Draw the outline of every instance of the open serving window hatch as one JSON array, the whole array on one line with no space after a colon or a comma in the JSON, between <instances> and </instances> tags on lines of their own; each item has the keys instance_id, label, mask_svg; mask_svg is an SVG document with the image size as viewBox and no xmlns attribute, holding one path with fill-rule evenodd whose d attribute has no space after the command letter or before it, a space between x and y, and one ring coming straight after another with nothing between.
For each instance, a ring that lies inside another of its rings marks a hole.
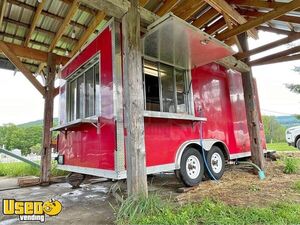
<instances>
[{"instance_id":1,"label":"open serving window hatch","mask_svg":"<svg viewBox=\"0 0 300 225\"><path fill-rule=\"evenodd\" d=\"M181 19L170 13L148 26L148 31L142 39L143 51L143 55L157 60L179 66L187 69L204 65L221 59L234 54L234 51L227 45Z\"/></svg>"}]
</instances>

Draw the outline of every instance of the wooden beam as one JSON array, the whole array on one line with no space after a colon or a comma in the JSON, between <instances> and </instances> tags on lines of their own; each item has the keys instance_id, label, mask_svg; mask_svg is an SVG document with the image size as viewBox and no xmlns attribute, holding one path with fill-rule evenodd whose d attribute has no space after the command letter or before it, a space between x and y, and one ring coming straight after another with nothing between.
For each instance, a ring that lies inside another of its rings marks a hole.
<instances>
[{"instance_id":1,"label":"wooden beam","mask_svg":"<svg viewBox=\"0 0 300 225\"><path fill-rule=\"evenodd\" d=\"M9 18L4 18L3 20L4 22L16 25L21 26L25 28L30 28L30 25L13 19ZM56 33L39 27L37 27L34 29L38 32L40 32L46 35L48 35L52 37L54 37ZM68 36L64 35L63 35L62 39L63 37L68 43L72 43L76 41L78 41L78 39L74 38L74 39Z\"/></svg>"},{"instance_id":2,"label":"wooden beam","mask_svg":"<svg viewBox=\"0 0 300 225\"><path fill-rule=\"evenodd\" d=\"M200 0L185 0L187 1L183 1L176 5L177 6L173 8L172 12L177 16L184 20L186 20L190 18L192 16L200 9L207 4L204 1Z\"/></svg>"},{"instance_id":3,"label":"wooden beam","mask_svg":"<svg viewBox=\"0 0 300 225\"><path fill-rule=\"evenodd\" d=\"M125 0L79 0L83 3L93 8L97 9L106 13L106 15L114 17L118 19L121 19L127 12L130 6L131 5L129 1ZM160 17L149 11L144 8L140 7L141 21L142 22L148 25L156 21L156 20Z\"/></svg>"},{"instance_id":4,"label":"wooden beam","mask_svg":"<svg viewBox=\"0 0 300 225\"><path fill-rule=\"evenodd\" d=\"M271 27L263 26L258 26L257 29L262 31L274 33L283 35L287 35L288 36L293 34L296 32L284 30Z\"/></svg>"},{"instance_id":5,"label":"wooden beam","mask_svg":"<svg viewBox=\"0 0 300 225\"><path fill-rule=\"evenodd\" d=\"M143 7L151 0L139 0L139 4L142 8Z\"/></svg>"},{"instance_id":6,"label":"wooden beam","mask_svg":"<svg viewBox=\"0 0 300 225\"><path fill-rule=\"evenodd\" d=\"M284 14L300 7L300 0L293 0L293 1L275 9L272 11L267 13L262 16L247 22L231 30L229 30L223 33L216 36L219 40L225 40L230 37L240 34L258 26L264 23L279 17Z\"/></svg>"},{"instance_id":7,"label":"wooden beam","mask_svg":"<svg viewBox=\"0 0 300 225\"><path fill-rule=\"evenodd\" d=\"M210 26L206 28L205 28L204 32L205 32L212 35L218 31L224 28L225 26L226 28L226 23L224 19L225 18L221 18L218 20Z\"/></svg>"},{"instance_id":8,"label":"wooden beam","mask_svg":"<svg viewBox=\"0 0 300 225\"><path fill-rule=\"evenodd\" d=\"M86 31L81 37L79 41L77 42L72 51L70 55L71 57L75 55L86 42L92 33L94 32L101 22L105 17L106 16L104 12L103 11L99 11L95 17L94 19L89 26L89 27Z\"/></svg>"},{"instance_id":9,"label":"wooden beam","mask_svg":"<svg viewBox=\"0 0 300 225\"><path fill-rule=\"evenodd\" d=\"M46 3L46 0L45 0L40 3L38 1L38 6L36 12L35 12L33 20L31 21L31 25L29 30L26 35L25 46L28 46L29 43L32 35L34 31L41 14L42 11Z\"/></svg>"},{"instance_id":10,"label":"wooden beam","mask_svg":"<svg viewBox=\"0 0 300 225\"><path fill-rule=\"evenodd\" d=\"M287 44L300 38L300 32L298 33L292 34L292 35L270 43L256 48L248 51L246 52L241 52L235 55L235 57L239 59L243 59L248 57L268 50L279 46L285 44Z\"/></svg>"},{"instance_id":11,"label":"wooden beam","mask_svg":"<svg viewBox=\"0 0 300 225\"><path fill-rule=\"evenodd\" d=\"M228 15L227 17L227 13L226 15L225 12L223 16L228 28L229 29L233 29L233 24L232 24L230 19ZM236 36L232 37L232 38L237 47L240 52L241 52L243 51L240 44L238 39L237 36Z\"/></svg>"},{"instance_id":12,"label":"wooden beam","mask_svg":"<svg viewBox=\"0 0 300 225\"><path fill-rule=\"evenodd\" d=\"M259 65L264 65L278 63L287 62L291 61L300 60L300 54L296 54L289 56L285 56L277 58L264 62L263 62Z\"/></svg>"},{"instance_id":13,"label":"wooden beam","mask_svg":"<svg viewBox=\"0 0 300 225\"><path fill-rule=\"evenodd\" d=\"M227 0L228 3L240 6L246 6L254 8L261 8L274 9L282 6L288 3L285 2L273 1L252 0ZM295 9L295 11L300 11L300 9Z\"/></svg>"},{"instance_id":14,"label":"wooden beam","mask_svg":"<svg viewBox=\"0 0 300 225\"><path fill-rule=\"evenodd\" d=\"M125 138L126 152L127 186L128 197L129 196L137 198L141 196L148 196L146 168L146 157L144 131L144 119L143 89L142 70L140 33L140 14L138 8L138 0L131 0L132 5L129 9L128 13L122 18L122 30L124 49L124 73L123 82L124 86L125 106L124 114L125 116L125 127L127 134Z\"/></svg>"},{"instance_id":15,"label":"wooden beam","mask_svg":"<svg viewBox=\"0 0 300 225\"><path fill-rule=\"evenodd\" d=\"M174 6L175 8L176 4L180 1L178 0L165 0L163 5L160 7L156 13L158 16L162 16L167 13L171 11Z\"/></svg>"},{"instance_id":16,"label":"wooden beam","mask_svg":"<svg viewBox=\"0 0 300 225\"><path fill-rule=\"evenodd\" d=\"M247 22L247 20L242 16L233 8L224 0L204 0L219 12L219 13L223 14L226 14L229 18L234 24L243 24ZM258 39L258 35L256 30L254 29L250 29L248 32L249 35L255 39Z\"/></svg>"},{"instance_id":17,"label":"wooden beam","mask_svg":"<svg viewBox=\"0 0 300 225\"><path fill-rule=\"evenodd\" d=\"M0 3L0 29L1 29L4 16L7 4L7 0L2 0Z\"/></svg>"},{"instance_id":18,"label":"wooden beam","mask_svg":"<svg viewBox=\"0 0 300 225\"><path fill-rule=\"evenodd\" d=\"M35 49L14 44L8 43L1 41L0 42L1 43L2 43L14 52L18 57L30 59L42 62L47 62L47 52L42 51ZM56 64L66 64L69 60L69 58L68 57L56 55L55 60L56 60ZM1 52L3 52L1 48L0 51Z\"/></svg>"},{"instance_id":19,"label":"wooden beam","mask_svg":"<svg viewBox=\"0 0 300 225\"><path fill-rule=\"evenodd\" d=\"M7 45L4 42L0 41L0 49L4 54L15 66L19 71L23 73L25 77L29 80L38 91L44 96L45 92L45 90L44 88L39 82L32 74L29 70L20 60L17 56L15 52Z\"/></svg>"},{"instance_id":20,"label":"wooden beam","mask_svg":"<svg viewBox=\"0 0 300 225\"><path fill-rule=\"evenodd\" d=\"M259 117L259 112L258 97L256 85L251 70L248 72L244 72L242 75L242 81L244 94L245 106L247 118L247 122L250 140L251 156L253 163L257 165L261 170L264 170L264 153L262 147L261 135ZM238 38L244 51L249 51L246 33L242 33ZM245 59L245 63L249 63L249 58Z\"/></svg>"},{"instance_id":21,"label":"wooden beam","mask_svg":"<svg viewBox=\"0 0 300 225\"><path fill-rule=\"evenodd\" d=\"M16 5L22 8L24 8L30 10L34 12L38 9L37 8L33 6L17 0L8 0L6 1L12 4ZM41 15L48 16L46 17L52 18L58 21L58 22L62 22L64 19L64 17L54 14L44 10L42 10ZM79 28L80 29L85 30L88 28L84 25L73 21L70 22L71 25Z\"/></svg>"},{"instance_id":22,"label":"wooden beam","mask_svg":"<svg viewBox=\"0 0 300 225\"><path fill-rule=\"evenodd\" d=\"M275 20L284 22L300 24L300 17L296 16L293 16L283 15L273 19ZM237 10L243 15L249 17L252 19L258 17L260 17L266 14L267 13L262 12L246 10L244 9L239 9L241 10Z\"/></svg>"},{"instance_id":23,"label":"wooden beam","mask_svg":"<svg viewBox=\"0 0 300 225\"><path fill-rule=\"evenodd\" d=\"M76 12L79 6L79 0L74 0L70 8L69 9L67 14L62 24L61 24L59 29L52 41L51 43L48 51L51 52L52 52L56 45L59 40L63 35L72 18Z\"/></svg>"},{"instance_id":24,"label":"wooden beam","mask_svg":"<svg viewBox=\"0 0 300 225\"><path fill-rule=\"evenodd\" d=\"M296 47L291 48L283 51L266 56L252 61L249 64L249 65L254 66L262 65L265 62L272 60L276 58L279 58L284 56L288 56L288 55L300 52L300 46L296 46Z\"/></svg>"},{"instance_id":25,"label":"wooden beam","mask_svg":"<svg viewBox=\"0 0 300 225\"><path fill-rule=\"evenodd\" d=\"M208 23L218 15L218 11L213 8L210 8L210 9L198 18L193 21L192 24L193 25L198 28L200 28L204 25Z\"/></svg>"},{"instance_id":26,"label":"wooden beam","mask_svg":"<svg viewBox=\"0 0 300 225\"><path fill-rule=\"evenodd\" d=\"M97 10L95 10L86 6L82 5L79 5L79 10L86 12L94 16L95 15L97 14ZM74 0L59 0L65 3L70 5L72 4Z\"/></svg>"},{"instance_id":27,"label":"wooden beam","mask_svg":"<svg viewBox=\"0 0 300 225\"><path fill-rule=\"evenodd\" d=\"M45 87L46 85L45 92L44 108L43 131L43 140L41 152L41 157L40 180L40 185L49 185L50 181L51 169L51 141L52 137L50 129L53 125L53 116L54 94L54 84L56 72L56 67L55 63L54 54L49 53L48 62L48 68L46 78Z\"/></svg>"}]
</instances>

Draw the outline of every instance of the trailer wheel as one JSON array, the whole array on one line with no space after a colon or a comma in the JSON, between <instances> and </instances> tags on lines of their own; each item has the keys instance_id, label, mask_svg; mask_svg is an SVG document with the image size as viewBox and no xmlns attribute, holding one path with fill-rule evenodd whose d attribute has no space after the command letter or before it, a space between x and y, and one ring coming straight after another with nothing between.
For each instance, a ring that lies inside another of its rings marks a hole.
<instances>
[{"instance_id":1,"label":"trailer wheel","mask_svg":"<svg viewBox=\"0 0 300 225\"><path fill-rule=\"evenodd\" d=\"M183 183L187 186L194 186L198 185L201 181L203 177L204 173L204 170L203 159L200 153L197 149L193 148L187 148L183 153L181 158L180 167L180 177Z\"/></svg>"},{"instance_id":2,"label":"trailer wheel","mask_svg":"<svg viewBox=\"0 0 300 225\"><path fill-rule=\"evenodd\" d=\"M298 138L296 142L296 146L298 149L299 151L300 149L300 138Z\"/></svg>"},{"instance_id":3,"label":"trailer wheel","mask_svg":"<svg viewBox=\"0 0 300 225\"><path fill-rule=\"evenodd\" d=\"M208 167L210 170L215 179L219 180L223 175L224 174L225 166L225 159L224 155L222 151L219 147L215 146L213 146L208 152L206 158L208 166ZM207 171L206 170L206 175L212 179L214 179L213 178L209 172Z\"/></svg>"}]
</instances>

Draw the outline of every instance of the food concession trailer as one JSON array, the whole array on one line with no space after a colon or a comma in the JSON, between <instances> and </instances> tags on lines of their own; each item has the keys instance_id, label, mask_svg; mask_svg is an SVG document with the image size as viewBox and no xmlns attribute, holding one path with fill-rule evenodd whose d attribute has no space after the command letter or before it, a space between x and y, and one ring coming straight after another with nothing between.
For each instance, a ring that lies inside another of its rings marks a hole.
<instances>
[{"instance_id":1,"label":"food concession trailer","mask_svg":"<svg viewBox=\"0 0 300 225\"><path fill-rule=\"evenodd\" d=\"M148 32L141 38L142 48L143 76L145 142L147 174L151 174L166 171L175 171L177 175L186 185L191 186L198 184L202 179L203 175L207 169L204 165L205 160L211 176L219 180L223 174L226 161L251 156L250 145L242 83L241 73L222 66L215 62L234 53L228 46L173 15L169 13L148 27ZM52 129L60 132L57 139L58 163L58 168L72 172L116 179L126 179L125 141L126 131L124 127L123 70L122 23L111 20L94 39L72 58L68 64L61 70L60 99L60 125ZM262 124L261 126L262 148L266 149Z\"/></svg>"}]
</instances>

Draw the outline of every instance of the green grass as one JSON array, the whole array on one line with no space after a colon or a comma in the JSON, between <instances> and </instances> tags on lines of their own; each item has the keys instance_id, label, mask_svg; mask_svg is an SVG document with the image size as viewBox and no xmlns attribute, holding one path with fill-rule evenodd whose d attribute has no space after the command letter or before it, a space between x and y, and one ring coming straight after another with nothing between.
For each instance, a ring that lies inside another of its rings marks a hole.
<instances>
[{"instance_id":1,"label":"green grass","mask_svg":"<svg viewBox=\"0 0 300 225\"><path fill-rule=\"evenodd\" d=\"M296 151L297 149L297 148L290 146L285 142L282 142L278 143L267 143L267 149L269 150L284 151Z\"/></svg>"},{"instance_id":2,"label":"green grass","mask_svg":"<svg viewBox=\"0 0 300 225\"><path fill-rule=\"evenodd\" d=\"M143 210L147 213L136 213L134 217L126 217L117 221L118 224L209 224L234 224L238 225L249 224L300 224L300 204L292 203L280 203L274 204L264 207L252 207L230 206L218 201L214 201L210 199L206 199L200 203L189 204L179 207L171 206L171 203L167 204L159 211Z\"/></svg>"},{"instance_id":3,"label":"green grass","mask_svg":"<svg viewBox=\"0 0 300 225\"><path fill-rule=\"evenodd\" d=\"M298 172L299 168L300 160L297 158L288 157L283 160L284 164L284 168L283 172L287 174L293 174Z\"/></svg>"},{"instance_id":4,"label":"green grass","mask_svg":"<svg viewBox=\"0 0 300 225\"><path fill-rule=\"evenodd\" d=\"M32 166L23 162L15 162L11 163L0 163L0 176L18 177L21 176L39 176L40 172L40 169ZM53 176L57 176L66 175L66 172L61 170L56 169L56 165L53 161L52 165L52 169L51 173Z\"/></svg>"},{"instance_id":5,"label":"green grass","mask_svg":"<svg viewBox=\"0 0 300 225\"><path fill-rule=\"evenodd\" d=\"M300 193L300 180L299 180L295 182L293 187L296 191Z\"/></svg>"}]
</instances>

